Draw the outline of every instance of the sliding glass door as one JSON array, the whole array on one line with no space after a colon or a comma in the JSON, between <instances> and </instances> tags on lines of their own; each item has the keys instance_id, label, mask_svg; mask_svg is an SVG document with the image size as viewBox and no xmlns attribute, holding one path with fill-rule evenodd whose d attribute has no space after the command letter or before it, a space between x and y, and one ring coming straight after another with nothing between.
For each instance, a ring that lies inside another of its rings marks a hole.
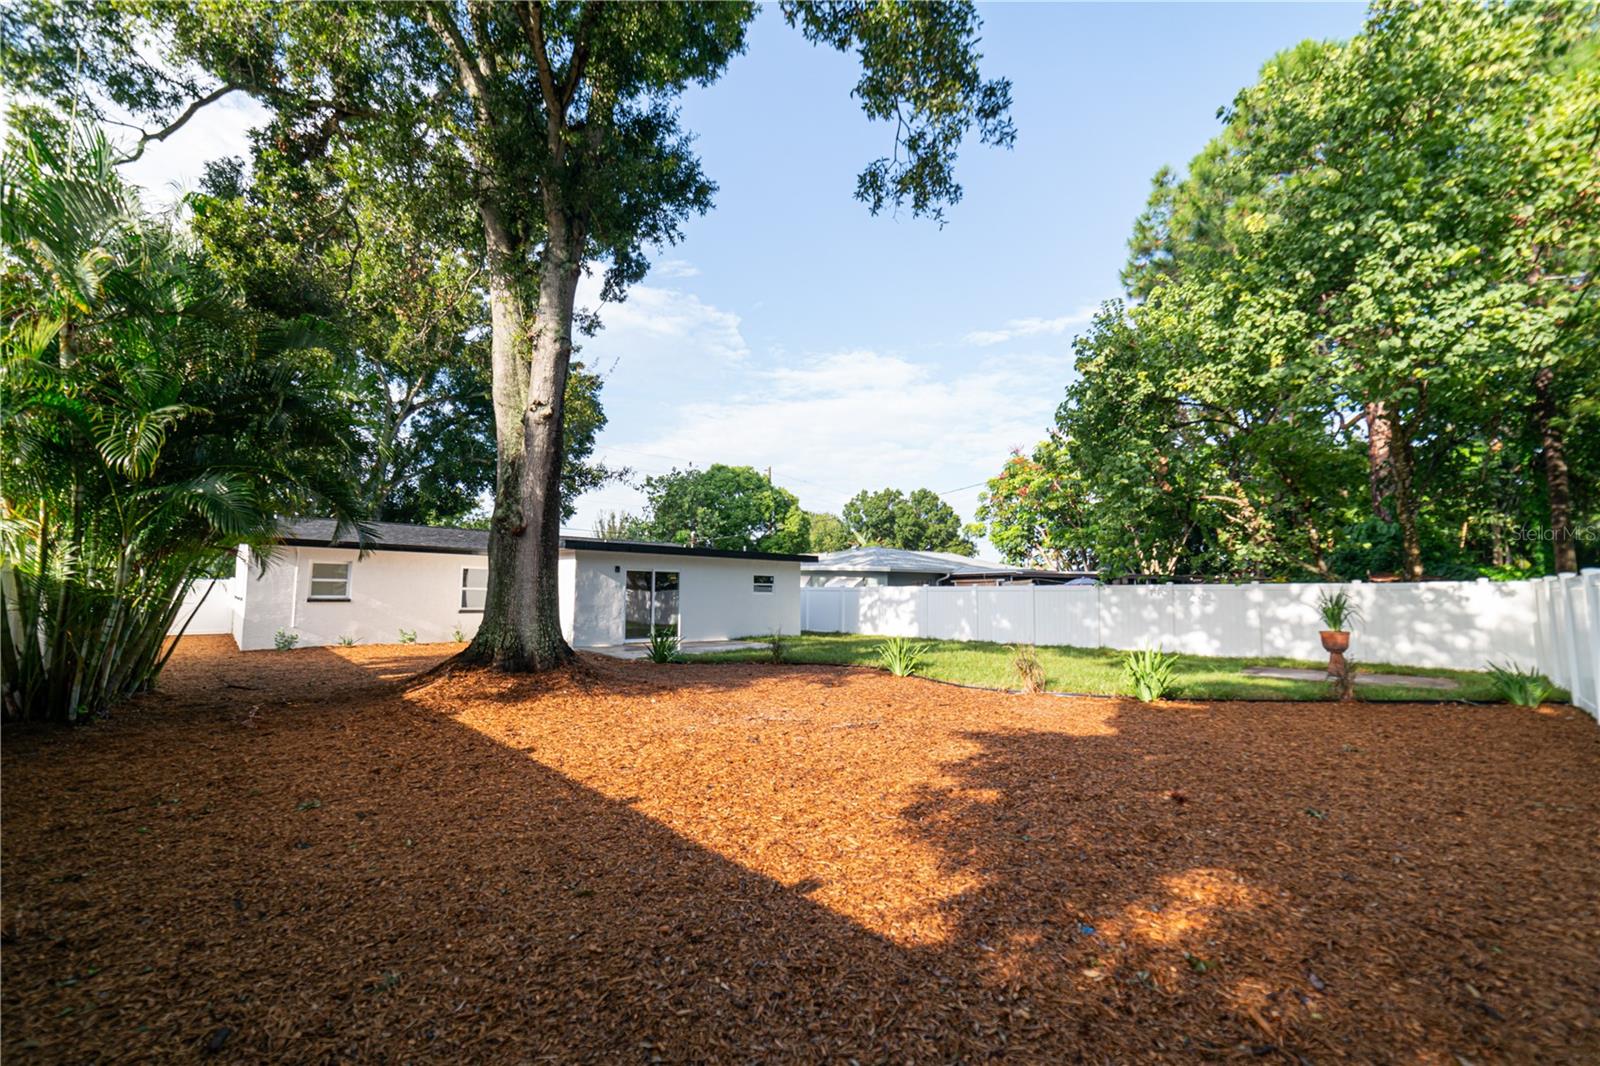
<instances>
[{"instance_id":1,"label":"sliding glass door","mask_svg":"<svg viewBox=\"0 0 1600 1066\"><path fill-rule=\"evenodd\" d=\"M630 570L626 572L625 597L625 640L647 640L654 629L677 634L679 622L679 573L667 571Z\"/></svg>"}]
</instances>

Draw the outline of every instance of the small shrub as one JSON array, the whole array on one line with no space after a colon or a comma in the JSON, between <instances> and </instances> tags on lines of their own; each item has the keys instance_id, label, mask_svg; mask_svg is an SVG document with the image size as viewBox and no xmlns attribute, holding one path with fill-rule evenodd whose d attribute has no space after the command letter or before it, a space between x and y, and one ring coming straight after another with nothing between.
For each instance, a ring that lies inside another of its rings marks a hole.
<instances>
[{"instance_id":1,"label":"small shrub","mask_svg":"<svg viewBox=\"0 0 1600 1066\"><path fill-rule=\"evenodd\" d=\"M273 639L274 649L281 651L286 651L295 648L299 640L299 635L280 628L276 632Z\"/></svg>"},{"instance_id":2,"label":"small shrub","mask_svg":"<svg viewBox=\"0 0 1600 1066\"><path fill-rule=\"evenodd\" d=\"M1496 692L1503 700L1518 706L1536 708L1549 699L1554 690L1550 682L1540 673L1534 670L1526 671L1514 664L1498 665L1491 662L1486 665Z\"/></svg>"},{"instance_id":3,"label":"small shrub","mask_svg":"<svg viewBox=\"0 0 1600 1066\"><path fill-rule=\"evenodd\" d=\"M465 642L467 638L464 632L459 624L454 626L452 633L452 639L457 643Z\"/></svg>"},{"instance_id":4,"label":"small shrub","mask_svg":"<svg viewBox=\"0 0 1600 1066\"><path fill-rule=\"evenodd\" d=\"M408 644L415 643L417 638L415 630L408 630L403 628L399 630L399 642L403 644Z\"/></svg>"},{"instance_id":5,"label":"small shrub","mask_svg":"<svg viewBox=\"0 0 1600 1066\"><path fill-rule=\"evenodd\" d=\"M338 638L338 644L342 646L353 646L356 642L355 638L351 635L340 635Z\"/></svg>"},{"instance_id":6,"label":"small shrub","mask_svg":"<svg viewBox=\"0 0 1600 1066\"><path fill-rule=\"evenodd\" d=\"M1142 702L1156 702L1174 693L1176 686L1174 668L1177 658L1177 654L1164 654L1157 648L1129 652L1124 661L1124 674L1132 695Z\"/></svg>"},{"instance_id":7,"label":"small shrub","mask_svg":"<svg viewBox=\"0 0 1600 1066\"><path fill-rule=\"evenodd\" d=\"M1334 593L1323 592L1319 595L1317 607L1322 621L1328 631L1348 631L1350 624L1361 620L1360 610L1350 599L1346 591Z\"/></svg>"},{"instance_id":8,"label":"small shrub","mask_svg":"<svg viewBox=\"0 0 1600 1066\"><path fill-rule=\"evenodd\" d=\"M788 650L782 634L773 634L769 640L769 647L770 661L774 664L784 664L787 660Z\"/></svg>"},{"instance_id":9,"label":"small shrub","mask_svg":"<svg viewBox=\"0 0 1600 1066\"><path fill-rule=\"evenodd\" d=\"M895 676L901 677L914 675L924 662L931 645L914 641L906 637L890 637L877 647L877 656L882 667Z\"/></svg>"},{"instance_id":10,"label":"small shrub","mask_svg":"<svg viewBox=\"0 0 1600 1066\"><path fill-rule=\"evenodd\" d=\"M1018 680L1023 693L1036 694L1043 692L1045 688L1045 678L1043 668L1038 655L1037 648L1030 644L1018 644L1013 647L1012 669Z\"/></svg>"},{"instance_id":11,"label":"small shrub","mask_svg":"<svg viewBox=\"0 0 1600 1066\"><path fill-rule=\"evenodd\" d=\"M663 628L653 628L650 634L646 651L646 656L651 662L660 664L682 662L679 637L674 630Z\"/></svg>"}]
</instances>

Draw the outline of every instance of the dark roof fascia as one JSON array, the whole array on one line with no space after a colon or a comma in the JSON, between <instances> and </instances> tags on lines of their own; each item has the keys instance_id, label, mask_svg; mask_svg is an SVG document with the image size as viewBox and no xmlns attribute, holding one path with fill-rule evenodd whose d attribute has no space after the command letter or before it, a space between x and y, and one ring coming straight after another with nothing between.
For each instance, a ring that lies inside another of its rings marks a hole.
<instances>
[{"instance_id":1,"label":"dark roof fascia","mask_svg":"<svg viewBox=\"0 0 1600 1066\"><path fill-rule=\"evenodd\" d=\"M370 552L379 551L464 555L487 556L487 546L481 548L390 543L375 539L370 540L363 545L351 538L345 538L332 542L317 539L297 538L283 538L278 542L284 546L297 547L343 549Z\"/></svg>"},{"instance_id":2,"label":"dark roof fascia","mask_svg":"<svg viewBox=\"0 0 1600 1066\"><path fill-rule=\"evenodd\" d=\"M793 562L801 563L817 561L816 555L717 549L658 543L605 540L595 538L561 537L561 547L577 550L698 557L743 559L754 561Z\"/></svg>"},{"instance_id":3,"label":"dark roof fascia","mask_svg":"<svg viewBox=\"0 0 1600 1066\"><path fill-rule=\"evenodd\" d=\"M815 562L815 555L729 550L643 542L601 540L592 538L562 537L559 544L562 549L638 554L739 559L778 562ZM488 547L446 546L384 541L374 538L361 545L354 537L347 536L334 541L326 541L315 538L286 537L279 542L285 546L376 551L389 551L486 556Z\"/></svg>"},{"instance_id":4,"label":"dark roof fascia","mask_svg":"<svg viewBox=\"0 0 1600 1066\"><path fill-rule=\"evenodd\" d=\"M998 569L978 571L956 571L945 574L943 580L952 582L962 580L976 578L980 579L1002 577L1026 578L1057 583L1062 583L1083 578L1097 578L1097 574L1091 573L1017 569Z\"/></svg>"}]
</instances>

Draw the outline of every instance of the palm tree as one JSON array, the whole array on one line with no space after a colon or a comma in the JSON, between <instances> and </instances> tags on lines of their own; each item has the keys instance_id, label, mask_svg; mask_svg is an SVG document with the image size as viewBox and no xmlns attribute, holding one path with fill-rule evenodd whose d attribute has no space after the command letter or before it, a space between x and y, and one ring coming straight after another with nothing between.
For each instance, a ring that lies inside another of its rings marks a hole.
<instances>
[{"instance_id":1,"label":"palm tree","mask_svg":"<svg viewBox=\"0 0 1600 1066\"><path fill-rule=\"evenodd\" d=\"M189 583L222 565L241 543L270 554L280 514L322 511L353 523L357 494L336 472L348 468L349 405L338 392L333 364L306 330L257 322L170 219L149 217L114 170L114 156L102 134L33 124L12 135L0 164L0 214L4 217L3 358L0 367L0 693L5 716L72 721L152 685L172 648L167 640Z\"/></svg>"}]
</instances>

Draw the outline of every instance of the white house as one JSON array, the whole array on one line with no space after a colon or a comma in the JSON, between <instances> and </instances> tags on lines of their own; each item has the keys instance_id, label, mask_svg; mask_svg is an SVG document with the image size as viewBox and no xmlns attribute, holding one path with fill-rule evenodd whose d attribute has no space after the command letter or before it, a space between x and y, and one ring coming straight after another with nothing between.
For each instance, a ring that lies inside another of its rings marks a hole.
<instances>
[{"instance_id":1,"label":"white house","mask_svg":"<svg viewBox=\"0 0 1600 1066\"><path fill-rule=\"evenodd\" d=\"M272 648L278 631L298 636L298 646L332 645L346 637L358 643L393 643L409 632L421 643L472 637L481 618L487 581L487 532L478 530L374 522L364 555L352 533L335 538L334 521L312 519L286 524L281 546L262 570L258 561L241 551L233 580L212 594L232 595L232 635L242 651ZM800 632L800 565L814 556L718 550L663 544L562 537L559 558L559 589L562 629L569 642L584 648L646 640L652 626L675 628L683 641L717 640L772 633Z\"/></svg>"},{"instance_id":2,"label":"white house","mask_svg":"<svg viewBox=\"0 0 1600 1066\"><path fill-rule=\"evenodd\" d=\"M842 587L957 585L985 585L1095 583L1092 576L1058 571L1030 569L944 552L918 551L880 547L861 547L820 554L812 561L801 564L803 585L810 588Z\"/></svg>"}]
</instances>

